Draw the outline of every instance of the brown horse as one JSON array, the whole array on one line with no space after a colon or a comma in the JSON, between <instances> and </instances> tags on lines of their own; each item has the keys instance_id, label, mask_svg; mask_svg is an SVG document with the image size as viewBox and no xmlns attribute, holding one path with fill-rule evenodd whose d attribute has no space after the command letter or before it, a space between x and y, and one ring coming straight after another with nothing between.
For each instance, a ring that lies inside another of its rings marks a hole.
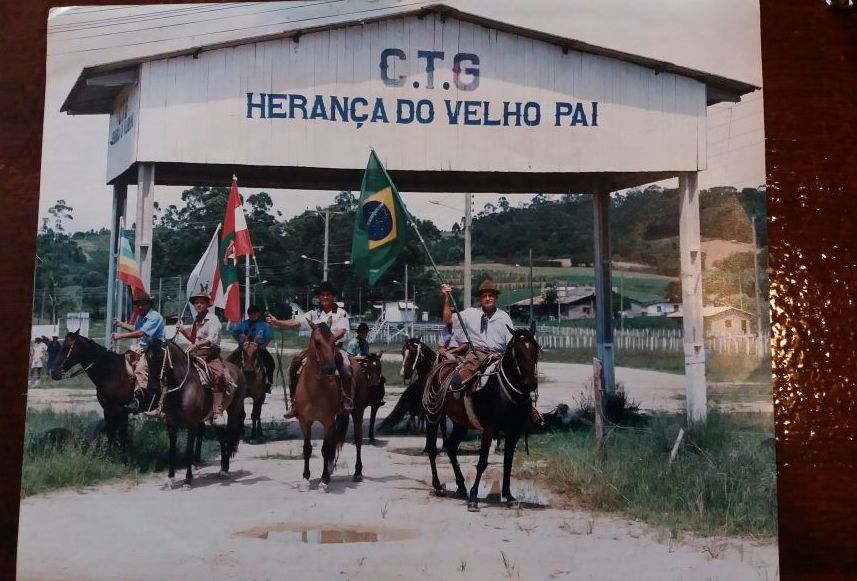
<instances>
[{"instance_id":1,"label":"brown horse","mask_svg":"<svg viewBox=\"0 0 857 581\"><path fill-rule=\"evenodd\" d=\"M336 376L336 358L338 351L329 328L325 323L316 324L309 322L312 329L309 340L307 356L296 387L295 402L296 414L304 440L303 450L304 466L302 490L308 489L310 476L309 461L312 450L311 437L311 427L316 422L322 423L324 435L322 447L323 467L320 489L327 492L330 479L339 451L344 443L348 426L348 414L341 413L341 392L338 378Z\"/></svg>"},{"instance_id":2,"label":"brown horse","mask_svg":"<svg viewBox=\"0 0 857 581\"><path fill-rule=\"evenodd\" d=\"M168 389L163 408L166 418L166 424L169 437L169 469L168 476L172 482L175 474L177 432L183 426L187 431L187 439L185 457L187 469L184 485L189 487L192 480L192 464L194 444L201 436L198 429L211 412L213 404L213 393L203 385L195 366L191 364L190 356L181 349L173 339L166 342L162 348L165 352L160 379L162 385ZM224 367L237 382L237 387L230 404L226 410L228 420L226 428L216 426L214 429L220 443L221 455L221 477L229 473L230 459L236 453L242 432L245 414L243 406L245 384L243 374L232 363L224 363Z\"/></svg>"},{"instance_id":3,"label":"brown horse","mask_svg":"<svg viewBox=\"0 0 857 581\"><path fill-rule=\"evenodd\" d=\"M267 395L266 386L266 372L259 353L260 347L252 339L248 339L237 349L230 354L226 361L234 364L243 370L246 388L244 398L252 398L253 404L251 415L251 427L250 440L263 440L261 417L261 411Z\"/></svg>"},{"instance_id":4,"label":"brown horse","mask_svg":"<svg viewBox=\"0 0 857 581\"><path fill-rule=\"evenodd\" d=\"M103 410L105 432L110 446L118 440L119 446L124 449L127 443L128 423L128 413L124 407L131 399L135 383L134 377L127 373L124 356L113 352L76 331L67 333L51 373L52 379L61 380L74 365L81 365L96 388L96 397Z\"/></svg>"},{"instance_id":5,"label":"brown horse","mask_svg":"<svg viewBox=\"0 0 857 581\"><path fill-rule=\"evenodd\" d=\"M363 416L366 408L370 406L369 440L370 444L375 444L374 431L374 425L377 411L384 399L384 380L381 359L382 353L372 353L359 360L352 358L351 362L354 380L354 392L352 412L352 416L354 427L354 442L357 449L357 457L353 479L356 483L363 480L362 470L363 466L361 454L363 435Z\"/></svg>"},{"instance_id":6,"label":"brown horse","mask_svg":"<svg viewBox=\"0 0 857 581\"><path fill-rule=\"evenodd\" d=\"M426 448L429 456L432 474L432 485L437 496L446 496L439 480L436 465L437 450L436 445L437 421L444 412L455 424L447 442L447 452L455 474L458 496L468 496L468 511L479 511L477 495L481 477L488 464L488 456L492 441L499 433L505 434L503 473L501 496L509 506L519 506L518 501L511 495L510 484L511 469L516 445L529 419L531 404L530 394L537 389L537 360L541 348L534 338L534 325L528 330L509 329L512 335L495 371L490 375L485 386L473 391L472 396L450 393L447 379L456 368L457 362L442 361L432 370L423 401L429 421L426 438ZM476 428L482 431L481 445L475 481L468 494L457 458L458 448L469 428Z\"/></svg>"}]
</instances>

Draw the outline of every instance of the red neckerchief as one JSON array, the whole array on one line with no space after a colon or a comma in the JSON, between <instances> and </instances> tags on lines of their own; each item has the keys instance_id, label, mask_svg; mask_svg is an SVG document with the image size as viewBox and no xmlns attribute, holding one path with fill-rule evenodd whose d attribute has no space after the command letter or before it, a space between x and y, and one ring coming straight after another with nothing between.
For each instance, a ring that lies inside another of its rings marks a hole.
<instances>
[{"instance_id":1,"label":"red neckerchief","mask_svg":"<svg viewBox=\"0 0 857 581\"><path fill-rule=\"evenodd\" d=\"M198 314L192 326L190 337L190 343L196 343L197 332L201 324L204 320L208 313L204 313Z\"/></svg>"}]
</instances>

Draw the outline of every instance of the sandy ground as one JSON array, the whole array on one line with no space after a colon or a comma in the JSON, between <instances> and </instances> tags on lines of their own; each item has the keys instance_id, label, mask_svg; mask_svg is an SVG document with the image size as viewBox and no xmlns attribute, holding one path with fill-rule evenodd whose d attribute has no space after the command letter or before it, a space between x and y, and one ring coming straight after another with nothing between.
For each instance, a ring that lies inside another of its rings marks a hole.
<instances>
[{"instance_id":1,"label":"sandy ground","mask_svg":"<svg viewBox=\"0 0 857 581\"><path fill-rule=\"evenodd\" d=\"M423 438L384 435L375 446L364 446L364 482L350 481L356 449L349 443L343 450L328 493L318 490L321 463L318 442L311 462L312 488L301 492L300 444L294 439L255 445L242 443L228 479L218 479L214 465L198 470L192 490L165 488L165 475L148 477L139 482L103 485L79 491L58 491L22 501L18 577L22 579L280 579L292 576L303 579L658 579L775 579L778 575L776 546L739 539L670 539L667 533L621 518L556 508L549 493L530 482L513 480L513 492L525 503L522 509L508 509L490 500L479 513L468 513L462 499L434 497L430 492L428 459L418 454ZM683 389L681 376L620 368L616 373L628 393L649 408L680 409L683 403L672 397ZM548 408L558 401L569 402L591 372L587 366L544 363L539 367L544 379L539 407ZM32 390L28 401L32 407L75 410L98 409L89 390ZM497 492L503 457L492 454L480 496ZM282 392L272 395L263 417L276 418L283 412ZM473 482L476 456L461 457L466 480ZM454 480L446 458L439 460L442 481ZM396 397L389 397L383 412L391 408ZM319 543L343 539L357 542ZM290 437L298 433L292 423Z\"/></svg>"}]
</instances>

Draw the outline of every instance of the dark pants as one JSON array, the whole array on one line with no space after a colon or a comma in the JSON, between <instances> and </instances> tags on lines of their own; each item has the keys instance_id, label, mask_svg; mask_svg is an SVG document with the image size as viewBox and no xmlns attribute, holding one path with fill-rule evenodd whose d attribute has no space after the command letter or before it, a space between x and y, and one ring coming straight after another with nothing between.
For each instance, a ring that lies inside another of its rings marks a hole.
<instances>
[{"instance_id":1,"label":"dark pants","mask_svg":"<svg viewBox=\"0 0 857 581\"><path fill-rule=\"evenodd\" d=\"M260 348L258 352L266 372L267 383L272 385L274 375L275 367L275 363L273 357L269 351L264 348Z\"/></svg>"}]
</instances>

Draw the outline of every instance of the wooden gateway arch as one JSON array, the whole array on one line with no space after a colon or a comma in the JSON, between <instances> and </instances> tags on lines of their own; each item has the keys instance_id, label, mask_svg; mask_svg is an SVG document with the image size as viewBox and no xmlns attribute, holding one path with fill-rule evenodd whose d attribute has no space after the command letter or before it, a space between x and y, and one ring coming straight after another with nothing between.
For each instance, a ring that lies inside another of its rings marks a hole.
<instances>
[{"instance_id":1,"label":"wooden gateway arch","mask_svg":"<svg viewBox=\"0 0 857 581\"><path fill-rule=\"evenodd\" d=\"M136 251L145 284L150 284L154 188L158 185L223 185L236 172L244 186L286 189L358 189L370 145L375 148L402 192L588 193L594 196L597 355L603 362L606 391L614 390L609 221L610 192L678 176L681 195L680 242L688 419L704 420L706 408L697 174L706 168L706 107L720 101L735 101L758 88L746 83L465 13L441 3L419 8L392 8L373 18L321 14L310 28L298 22L282 33L84 68L61 109L70 114L110 114L106 181L113 186L113 241L117 235L118 218L125 213L127 186L137 184ZM108 298L108 320L115 308Z\"/></svg>"}]
</instances>

